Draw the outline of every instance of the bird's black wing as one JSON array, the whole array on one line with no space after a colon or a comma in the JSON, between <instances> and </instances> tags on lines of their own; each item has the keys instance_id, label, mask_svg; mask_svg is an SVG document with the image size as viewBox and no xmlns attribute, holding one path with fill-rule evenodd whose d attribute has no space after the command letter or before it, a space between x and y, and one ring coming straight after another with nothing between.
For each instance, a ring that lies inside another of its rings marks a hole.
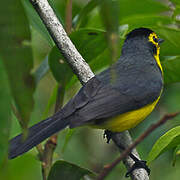
<instances>
[{"instance_id":1,"label":"bird's black wing","mask_svg":"<svg viewBox=\"0 0 180 180\"><path fill-rule=\"evenodd\" d=\"M74 107L74 112L72 117L71 115L70 126L70 127L74 127L86 124L87 123L92 123L92 124L99 119L104 119L112 117L126 112L141 108L142 107L153 102L153 101L157 99L160 93L160 87L159 89L155 88L150 88L146 90L139 88L139 93L141 94L137 99L137 96L133 95L128 95L128 93L124 93L119 89L113 87L113 85L109 84L105 84L100 81L95 77L88 82L88 84L83 87L68 106L64 108L65 112L67 112L67 109L72 109L68 107ZM136 87L136 91L138 91L138 87ZM130 89L135 88L134 86ZM74 106L71 105L74 104ZM91 85L94 84L96 85Z\"/></svg>"}]
</instances>

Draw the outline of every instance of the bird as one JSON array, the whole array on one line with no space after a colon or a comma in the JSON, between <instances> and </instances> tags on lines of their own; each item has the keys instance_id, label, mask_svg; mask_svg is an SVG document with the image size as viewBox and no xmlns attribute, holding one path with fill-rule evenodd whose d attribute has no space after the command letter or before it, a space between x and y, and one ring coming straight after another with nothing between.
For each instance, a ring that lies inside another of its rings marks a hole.
<instances>
[{"instance_id":1,"label":"bird","mask_svg":"<svg viewBox=\"0 0 180 180\"><path fill-rule=\"evenodd\" d=\"M121 56L115 63L105 70L90 79L69 102L55 114L48 118L39 122L28 129L28 137L24 140L22 134L16 136L9 141L9 159L12 159L28 151L49 137L67 127L72 128L83 126L87 126L107 130L111 132L122 132L135 127L152 112L159 100L163 90L163 71L159 56L160 54L160 45L164 39L160 39L154 31L148 28L140 27L129 32L126 36L121 52ZM115 73L115 77L112 81L112 72Z\"/></svg>"}]
</instances>

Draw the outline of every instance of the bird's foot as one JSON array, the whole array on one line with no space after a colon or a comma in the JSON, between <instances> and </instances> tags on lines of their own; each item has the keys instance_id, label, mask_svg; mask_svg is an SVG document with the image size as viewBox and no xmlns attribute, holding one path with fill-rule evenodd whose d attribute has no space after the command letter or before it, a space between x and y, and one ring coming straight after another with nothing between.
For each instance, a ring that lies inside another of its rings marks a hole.
<instances>
[{"instance_id":1,"label":"bird's foot","mask_svg":"<svg viewBox=\"0 0 180 180\"><path fill-rule=\"evenodd\" d=\"M139 160L136 156L131 153L129 155L135 162L133 165L126 174L125 177L129 177L132 172L136 169L142 168L146 170L149 176L150 174L150 170L146 163L147 163L147 162L143 160ZM109 143L112 137L113 134L114 133L108 130L105 130L104 133L103 137L107 139L107 143ZM121 148L123 150L125 150L125 146L124 148L123 145L118 145L120 149Z\"/></svg>"},{"instance_id":2,"label":"bird's foot","mask_svg":"<svg viewBox=\"0 0 180 180\"><path fill-rule=\"evenodd\" d=\"M129 177L132 172L136 169L142 168L146 170L149 176L150 174L150 170L148 166L146 164L147 162L143 160L138 160L138 162L137 160L126 174L125 177Z\"/></svg>"},{"instance_id":3,"label":"bird's foot","mask_svg":"<svg viewBox=\"0 0 180 180\"><path fill-rule=\"evenodd\" d=\"M108 145L110 141L112 136L112 132L108 130L105 130L104 133L103 138L106 138Z\"/></svg>"}]
</instances>

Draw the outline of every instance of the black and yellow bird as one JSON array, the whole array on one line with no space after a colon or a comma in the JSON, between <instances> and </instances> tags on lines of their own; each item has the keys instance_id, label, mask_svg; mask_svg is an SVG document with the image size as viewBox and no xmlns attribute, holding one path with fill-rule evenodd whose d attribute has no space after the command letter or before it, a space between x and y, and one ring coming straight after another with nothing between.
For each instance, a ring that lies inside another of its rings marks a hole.
<instances>
[{"instance_id":1,"label":"black and yellow bird","mask_svg":"<svg viewBox=\"0 0 180 180\"><path fill-rule=\"evenodd\" d=\"M121 56L118 61L109 68L89 80L80 90L61 110L51 117L40 122L29 128L29 133L27 138L23 142L21 134L10 140L9 158L14 158L26 152L50 136L68 126L71 128L88 125L94 127L108 130L114 132L121 132L134 127L148 116L153 110L160 98L163 87L163 72L159 57L160 51L160 44L162 41L152 30L145 28L138 28L130 32L127 36L123 46ZM116 73L115 80L111 81L111 69Z\"/></svg>"}]
</instances>

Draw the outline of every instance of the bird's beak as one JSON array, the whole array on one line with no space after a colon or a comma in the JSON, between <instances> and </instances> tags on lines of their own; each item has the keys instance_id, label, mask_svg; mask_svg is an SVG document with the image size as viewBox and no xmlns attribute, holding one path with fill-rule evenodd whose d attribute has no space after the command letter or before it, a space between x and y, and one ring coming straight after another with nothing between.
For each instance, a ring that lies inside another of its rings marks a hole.
<instances>
[{"instance_id":1,"label":"bird's beak","mask_svg":"<svg viewBox=\"0 0 180 180\"><path fill-rule=\"evenodd\" d=\"M160 44L164 42L164 40L159 38L158 40L158 44Z\"/></svg>"}]
</instances>

